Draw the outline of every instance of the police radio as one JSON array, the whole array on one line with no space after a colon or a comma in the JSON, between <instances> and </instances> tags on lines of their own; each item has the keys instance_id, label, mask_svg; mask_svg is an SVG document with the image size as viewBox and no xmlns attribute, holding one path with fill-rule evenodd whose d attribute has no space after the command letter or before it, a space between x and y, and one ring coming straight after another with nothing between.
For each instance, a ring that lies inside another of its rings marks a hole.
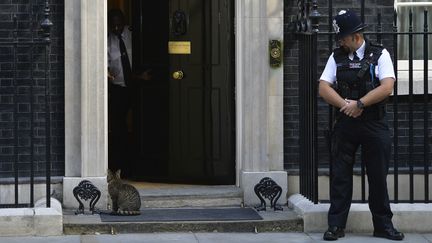
<instances>
[{"instance_id":1,"label":"police radio","mask_svg":"<svg viewBox=\"0 0 432 243\"><path fill-rule=\"evenodd\" d=\"M362 79L367 71L369 71L371 63L372 57L373 57L373 53L370 53L369 57L364 59L366 60L362 63L361 68L357 75L358 80L359 79Z\"/></svg>"}]
</instances>

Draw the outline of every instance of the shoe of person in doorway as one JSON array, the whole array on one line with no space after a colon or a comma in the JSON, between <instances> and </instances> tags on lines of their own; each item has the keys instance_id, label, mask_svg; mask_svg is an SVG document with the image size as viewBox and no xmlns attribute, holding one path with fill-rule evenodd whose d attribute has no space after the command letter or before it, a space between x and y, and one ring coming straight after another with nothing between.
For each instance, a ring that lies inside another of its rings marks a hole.
<instances>
[{"instance_id":1,"label":"shoe of person in doorway","mask_svg":"<svg viewBox=\"0 0 432 243\"><path fill-rule=\"evenodd\" d=\"M323 239L326 241L332 241L336 240L345 236L344 230L345 229L340 227L334 226L330 226L326 232L324 234Z\"/></svg>"},{"instance_id":2,"label":"shoe of person in doorway","mask_svg":"<svg viewBox=\"0 0 432 243\"><path fill-rule=\"evenodd\" d=\"M404 234L400 232L393 228L389 228L382 231L374 231L373 236L375 237L386 238L390 240L400 241L404 239Z\"/></svg>"}]
</instances>

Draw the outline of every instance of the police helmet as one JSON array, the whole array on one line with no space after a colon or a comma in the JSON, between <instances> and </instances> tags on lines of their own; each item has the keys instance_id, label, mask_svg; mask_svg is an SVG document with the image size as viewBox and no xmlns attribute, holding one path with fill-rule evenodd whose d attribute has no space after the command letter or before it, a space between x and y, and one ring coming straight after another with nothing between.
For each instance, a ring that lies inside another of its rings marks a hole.
<instances>
[{"instance_id":1,"label":"police helmet","mask_svg":"<svg viewBox=\"0 0 432 243\"><path fill-rule=\"evenodd\" d=\"M356 15L354 11L350 10L342 10L334 17L333 22L333 27L336 34L336 40L339 40L349 35L359 31L362 30L368 26L362 22L358 16Z\"/></svg>"}]
</instances>

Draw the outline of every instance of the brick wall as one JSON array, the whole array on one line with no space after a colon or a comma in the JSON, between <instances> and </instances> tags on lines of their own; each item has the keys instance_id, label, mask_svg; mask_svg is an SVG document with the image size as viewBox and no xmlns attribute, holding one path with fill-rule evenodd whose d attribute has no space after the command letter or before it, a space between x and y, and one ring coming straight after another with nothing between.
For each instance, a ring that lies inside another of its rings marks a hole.
<instances>
[{"instance_id":1,"label":"brick wall","mask_svg":"<svg viewBox=\"0 0 432 243\"><path fill-rule=\"evenodd\" d=\"M18 152L18 161L19 177L29 176L30 167L31 135L31 97L30 93L32 84L31 73L34 75L33 88L34 115L33 132L35 171L35 176L45 176L45 164L45 81L44 77L45 63L45 47L36 47L32 49L28 47L20 47L16 49L17 64L16 81L13 80L14 74L14 47L1 45L2 42L13 40L15 24L13 16L17 16L18 37L20 41L28 40L33 35L27 30L38 28L40 21L43 17L44 1L38 0L0 0L0 178L5 178L13 176L15 156L15 148ZM51 130L52 136L51 143L52 175L58 176L64 175L64 0L50 0L51 14L50 18L53 23L51 51L49 57L50 61L51 111ZM15 147L16 142L14 133L15 123L18 129L18 148ZM34 24L29 19L37 20ZM31 60L32 54L34 60L32 65ZM13 116L16 108L17 115Z\"/></svg>"},{"instance_id":2,"label":"brick wall","mask_svg":"<svg viewBox=\"0 0 432 243\"><path fill-rule=\"evenodd\" d=\"M298 42L295 35L285 31L284 62L284 161L285 169L289 170L298 168L299 162L298 146L299 140L298 91ZM378 13L381 13L382 31L389 32L393 30L393 0L385 0L381 1L373 0L366 0L364 13L365 21L369 26L367 31L377 31ZM408 151L408 98L401 96L399 99L399 138L399 165L407 165ZM417 165L423 165L423 115L422 96L415 97L414 112L415 122L414 137L414 156L413 162ZM323 134L328 127L329 113L328 105L319 97L318 111L318 131L319 137L318 148L320 167L328 167L328 149ZM320 35L318 42L318 54L319 58L318 63L318 79L328 58L328 57L335 45L332 39L330 43L333 45L329 48L329 39L328 35ZM332 16L342 9L351 9L356 11L360 15L360 1L349 1L335 0L333 4ZM318 1L319 5L319 11L322 16L320 20L320 32L329 32L329 18L328 1ZM298 12L297 1L284 1L285 21L286 26L295 19ZM382 42L392 55L393 61L393 35L386 35L382 37ZM393 111L392 98L387 106L390 130L393 131ZM432 116L429 111L429 135L432 136ZM375 42L377 36L366 36ZM432 144L432 140L429 138L429 144ZM432 146L430 156L432 159ZM432 107L432 105L429 101L429 107Z\"/></svg>"}]
</instances>

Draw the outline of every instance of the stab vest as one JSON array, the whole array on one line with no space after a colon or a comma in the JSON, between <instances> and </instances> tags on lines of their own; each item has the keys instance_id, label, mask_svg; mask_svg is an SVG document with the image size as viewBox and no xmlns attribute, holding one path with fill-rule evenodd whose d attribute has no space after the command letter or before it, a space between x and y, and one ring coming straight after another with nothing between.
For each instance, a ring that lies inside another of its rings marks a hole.
<instances>
[{"instance_id":1,"label":"stab vest","mask_svg":"<svg viewBox=\"0 0 432 243\"><path fill-rule=\"evenodd\" d=\"M350 60L347 53L340 47L335 49L333 56L335 60L337 68L336 76L337 84L336 90L341 97L354 100L358 100L372 90L380 85L379 79L376 77L375 68L378 64L378 60L381 55L384 48L381 45L373 44L366 40L366 43L364 57L361 61ZM380 120L384 115L384 107L385 101L380 102L380 103L365 107L360 119L369 119Z\"/></svg>"}]
</instances>

